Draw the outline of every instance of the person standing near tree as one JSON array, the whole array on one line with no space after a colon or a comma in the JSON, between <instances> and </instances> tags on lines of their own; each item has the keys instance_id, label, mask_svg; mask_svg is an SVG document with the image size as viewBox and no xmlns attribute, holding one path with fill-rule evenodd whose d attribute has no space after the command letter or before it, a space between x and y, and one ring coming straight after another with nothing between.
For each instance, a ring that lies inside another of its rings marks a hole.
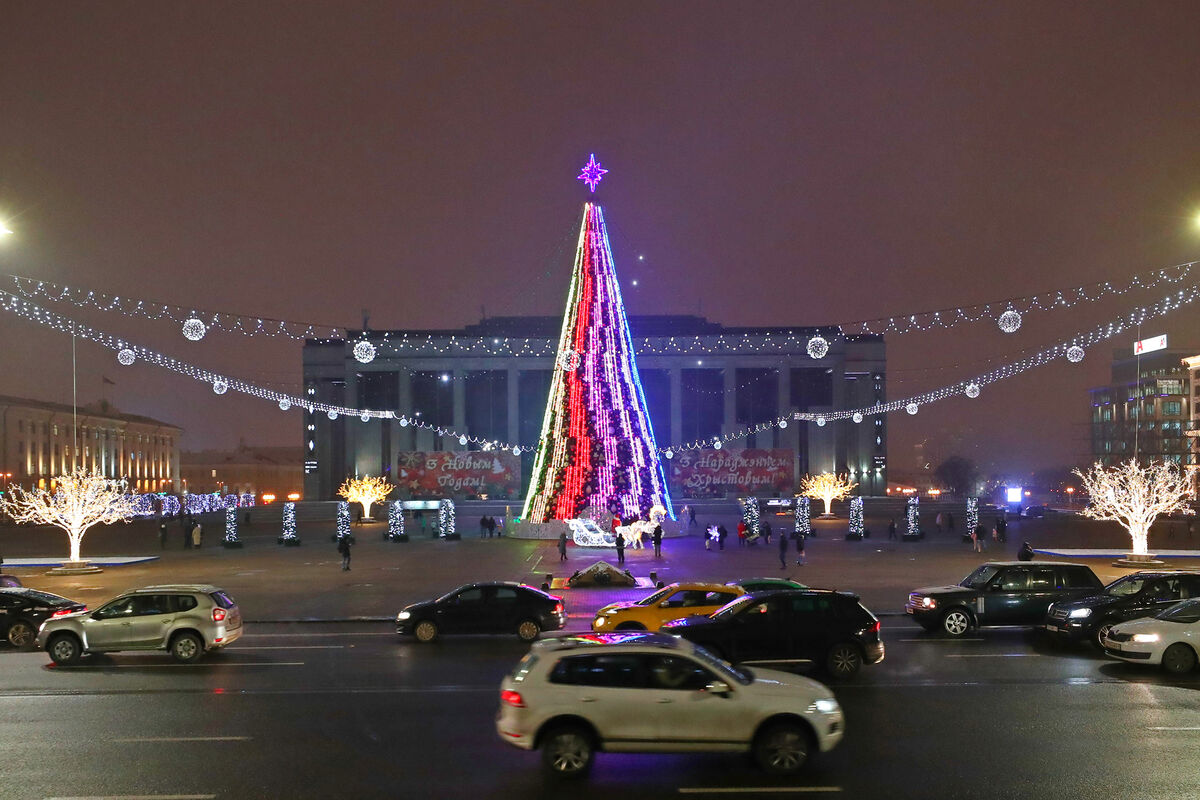
<instances>
[{"instance_id":1,"label":"person standing near tree","mask_svg":"<svg viewBox=\"0 0 1200 800\"><path fill-rule=\"evenodd\" d=\"M720 524L717 529L717 538L720 551L724 549L724 543L727 536L728 532L724 525Z\"/></svg>"},{"instance_id":2,"label":"person standing near tree","mask_svg":"<svg viewBox=\"0 0 1200 800\"><path fill-rule=\"evenodd\" d=\"M888 532L888 540L897 540L897 527L896 522L894 517L889 521Z\"/></svg>"},{"instance_id":3,"label":"person standing near tree","mask_svg":"<svg viewBox=\"0 0 1200 800\"><path fill-rule=\"evenodd\" d=\"M339 538L337 546L337 551L342 557L342 571L350 571L351 555L351 544L349 535Z\"/></svg>"},{"instance_id":4,"label":"person standing near tree","mask_svg":"<svg viewBox=\"0 0 1200 800\"><path fill-rule=\"evenodd\" d=\"M805 540L806 538L804 534L797 534L797 541L796 545L798 557L796 563L799 566L804 566L806 562Z\"/></svg>"},{"instance_id":5,"label":"person standing near tree","mask_svg":"<svg viewBox=\"0 0 1200 800\"><path fill-rule=\"evenodd\" d=\"M661 557L661 544L663 536L663 532L661 524L656 524L656 525L651 536L652 540L655 557Z\"/></svg>"},{"instance_id":6,"label":"person standing near tree","mask_svg":"<svg viewBox=\"0 0 1200 800\"><path fill-rule=\"evenodd\" d=\"M764 520L762 524L762 534L766 543L769 544L771 540L772 532L771 526L768 521Z\"/></svg>"},{"instance_id":7,"label":"person standing near tree","mask_svg":"<svg viewBox=\"0 0 1200 800\"><path fill-rule=\"evenodd\" d=\"M560 562L567 560L566 549L567 551L567 535L565 530L560 532L557 547L560 558Z\"/></svg>"},{"instance_id":8,"label":"person standing near tree","mask_svg":"<svg viewBox=\"0 0 1200 800\"><path fill-rule=\"evenodd\" d=\"M485 538L487 531L487 516L481 516L479 522L479 538Z\"/></svg>"},{"instance_id":9,"label":"person standing near tree","mask_svg":"<svg viewBox=\"0 0 1200 800\"><path fill-rule=\"evenodd\" d=\"M165 549L167 537L167 526L165 520L160 520L159 527L160 549Z\"/></svg>"},{"instance_id":10,"label":"person standing near tree","mask_svg":"<svg viewBox=\"0 0 1200 800\"><path fill-rule=\"evenodd\" d=\"M747 531L747 527L744 521L740 521L737 526L737 534L739 546L744 546L746 542Z\"/></svg>"},{"instance_id":11,"label":"person standing near tree","mask_svg":"<svg viewBox=\"0 0 1200 800\"><path fill-rule=\"evenodd\" d=\"M624 549L625 551L625 540L623 535L619 532L618 532L615 538L615 542L618 564L623 566L625 562Z\"/></svg>"},{"instance_id":12,"label":"person standing near tree","mask_svg":"<svg viewBox=\"0 0 1200 800\"><path fill-rule=\"evenodd\" d=\"M780 559L781 569L786 569L787 538L786 535L780 535L778 539L779 561Z\"/></svg>"}]
</instances>

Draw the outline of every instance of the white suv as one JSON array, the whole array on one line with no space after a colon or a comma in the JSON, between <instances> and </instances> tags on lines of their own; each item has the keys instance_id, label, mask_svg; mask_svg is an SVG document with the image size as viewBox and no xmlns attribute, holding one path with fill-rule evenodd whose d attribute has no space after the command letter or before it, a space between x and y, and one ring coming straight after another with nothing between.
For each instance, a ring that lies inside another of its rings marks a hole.
<instances>
[{"instance_id":1,"label":"white suv","mask_svg":"<svg viewBox=\"0 0 1200 800\"><path fill-rule=\"evenodd\" d=\"M759 765L770 773L787 774L800 770L814 753L831 751L845 732L842 710L828 687L810 679L776 670L734 668L693 643L666 634L635 632L590 635L538 641L502 683L496 725L501 739L524 750L541 748L544 767L558 778L586 775L598 750L613 752L752 752Z\"/></svg>"}]
</instances>

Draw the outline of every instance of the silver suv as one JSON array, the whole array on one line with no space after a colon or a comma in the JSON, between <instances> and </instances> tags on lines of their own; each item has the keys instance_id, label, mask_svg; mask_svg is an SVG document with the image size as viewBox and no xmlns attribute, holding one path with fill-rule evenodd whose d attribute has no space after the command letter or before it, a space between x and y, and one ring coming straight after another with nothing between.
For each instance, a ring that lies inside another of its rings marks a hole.
<instances>
[{"instance_id":1,"label":"silver suv","mask_svg":"<svg viewBox=\"0 0 1200 800\"><path fill-rule=\"evenodd\" d=\"M539 641L502 683L496 725L500 739L523 750L541 749L544 767L555 777L582 777L590 768L595 752L749 752L768 773L783 775L799 771L815 753L830 751L844 735L843 712L830 690L818 682L786 672L732 667L695 644L663 633L604 633Z\"/></svg>"},{"instance_id":2,"label":"silver suv","mask_svg":"<svg viewBox=\"0 0 1200 800\"><path fill-rule=\"evenodd\" d=\"M85 611L49 619L41 626L37 639L38 647L46 650L54 663L61 665L74 664L85 654L129 650L167 650L180 663L196 662L206 651L226 646L240 637L243 631L239 608L223 590L210 585L160 585L131 590L111 600L94 611Z\"/></svg>"}]
</instances>

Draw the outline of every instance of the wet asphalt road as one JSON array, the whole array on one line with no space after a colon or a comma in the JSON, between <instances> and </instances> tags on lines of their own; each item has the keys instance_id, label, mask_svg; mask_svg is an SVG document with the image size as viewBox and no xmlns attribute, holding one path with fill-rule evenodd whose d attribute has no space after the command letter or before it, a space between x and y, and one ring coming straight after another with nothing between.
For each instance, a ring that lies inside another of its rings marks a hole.
<instances>
[{"instance_id":1,"label":"wet asphalt road","mask_svg":"<svg viewBox=\"0 0 1200 800\"><path fill-rule=\"evenodd\" d=\"M5 800L94 797L213 798L588 798L749 797L960 798L1200 797L1200 674L1170 680L1159 672L1108 661L1091 649L1053 645L1031 631L1004 629L954 642L926 634L901 617L883 620L888 659L833 687L848 717L846 738L837 750L820 758L804 776L784 783L766 777L737 755L599 755L590 779L565 786L544 781L536 755L513 749L498 740L493 727L500 678L526 649L510 637L447 638L428 646L398 640L385 624L255 625L229 650L192 666L179 666L158 653L95 657L72 669L51 668L45 655L0 649L0 792Z\"/></svg>"}]
</instances>

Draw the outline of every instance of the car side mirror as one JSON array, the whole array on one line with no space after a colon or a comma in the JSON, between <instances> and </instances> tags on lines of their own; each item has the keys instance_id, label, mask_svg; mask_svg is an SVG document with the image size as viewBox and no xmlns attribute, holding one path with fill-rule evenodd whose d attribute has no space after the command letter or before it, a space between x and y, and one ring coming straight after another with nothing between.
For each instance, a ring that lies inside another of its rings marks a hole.
<instances>
[{"instance_id":1,"label":"car side mirror","mask_svg":"<svg viewBox=\"0 0 1200 800\"><path fill-rule=\"evenodd\" d=\"M999 591L1003 588L1001 584L997 583L993 583L988 586L988 591Z\"/></svg>"},{"instance_id":2,"label":"car side mirror","mask_svg":"<svg viewBox=\"0 0 1200 800\"><path fill-rule=\"evenodd\" d=\"M106 615L101 611L96 611L91 614L90 617L97 620L102 620L106 618Z\"/></svg>"},{"instance_id":3,"label":"car side mirror","mask_svg":"<svg viewBox=\"0 0 1200 800\"><path fill-rule=\"evenodd\" d=\"M705 692L724 697L728 696L731 690L730 686L724 681L717 680L707 684L705 688Z\"/></svg>"}]
</instances>

